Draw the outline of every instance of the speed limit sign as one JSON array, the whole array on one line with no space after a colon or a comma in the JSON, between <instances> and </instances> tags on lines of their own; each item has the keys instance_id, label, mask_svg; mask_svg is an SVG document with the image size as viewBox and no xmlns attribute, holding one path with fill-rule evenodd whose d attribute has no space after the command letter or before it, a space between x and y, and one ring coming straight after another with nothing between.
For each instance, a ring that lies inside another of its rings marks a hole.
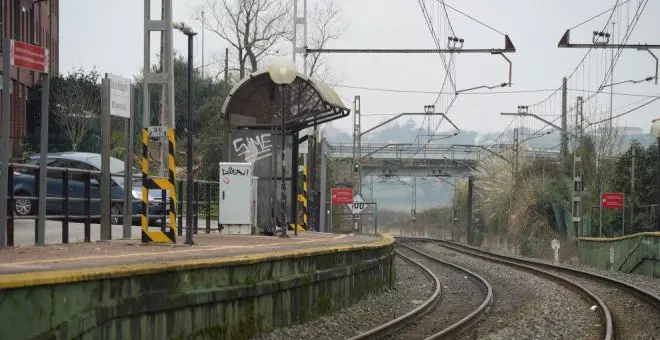
<instances>
[{"instance_id":1,"label":"speed limit sign","mask_svg":"<svg viewBox=\"0 0 660 340\"><path fill-rule=\"evenodd\" d=\"M361 195L356 195L353 200L353 201L352 205L349 205L349 207L354 214L358 214L362 212L366 207L366 204L362 198Z\"/></svg>"}]
</instances>

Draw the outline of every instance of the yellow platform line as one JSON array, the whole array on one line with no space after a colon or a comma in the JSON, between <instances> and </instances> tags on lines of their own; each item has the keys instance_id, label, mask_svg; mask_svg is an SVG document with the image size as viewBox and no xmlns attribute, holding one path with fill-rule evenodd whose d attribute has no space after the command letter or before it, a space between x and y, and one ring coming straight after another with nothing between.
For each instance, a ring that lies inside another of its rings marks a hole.
<instances>
[{"instance_id":1,"label":"yellow platform line","mask_svg":"<svg viewBox=\"0 0 660 340\"><path fill-rule=\"evenodd\" d=\"M338 240L346 236L344 235L340 235L329 239L303 240L294 240L287 242L278 242L253 245L235 246L226 246L212 247L201 245L196 246L195 248L146 253L145 252L127 253L114 255L92 256L86 256L67 258L13 262L4 264L0 264L0 267L10 265L14 266L33 265L38 264L73 262L96 259L113 259L120 258L141 257L167 255L176 254L202 252L231 249L254 248L265 248L283 245L292 244L296 245L298 244L315 243Z\"/></svg>"},{"instance_id":2,"label":"yellow platform line","mask_svg":"<svg viewBox=\"0 0 660 340\"><path fill-rule=\"evenodd\" d=\"M168 263L134 264L123 264L99 267L80 268L50 271L8 274L0 275L0 289L8 289L41 285L60 284L94 280L128 277L153 274L171 271L205 269L221 266L253 264L259 262L279 260L312 256L335 253L378 248L393 245L395 238L385 233L379 240L371 242L359 244L327 246L318 248L309 248L265 253L236 255L222 258L213 258L182 260L175 261Z\"/></svg>"}]
</instances>

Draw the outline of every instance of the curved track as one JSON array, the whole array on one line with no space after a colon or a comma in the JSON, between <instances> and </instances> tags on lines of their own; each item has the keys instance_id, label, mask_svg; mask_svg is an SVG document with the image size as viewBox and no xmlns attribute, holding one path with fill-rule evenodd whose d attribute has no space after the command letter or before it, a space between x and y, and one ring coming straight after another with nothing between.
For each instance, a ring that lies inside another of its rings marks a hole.
<instances>
[{"instance_id":1,"label":"curved track","mask_svg":"<svg viewBox=\"0 0 660 340\"><path fill-rule=\"evenodd\" d=\"M614 338L625 339L635 339L656 338L660 332L660 318L656 317L660 314L660 298L636 286L608 277L571 268L531 260L527 260L491 253L478 248L444 240L432 239L406 238L411 241L430 241L446 248L475 256L484 256L498 260L502 260L524 264L549 271L578 282L605 298L605 302L611 311L612 325L612 334Z\"/></svg>"},{"instance_id":2,"label":"curved track","mask_svg":"<svg viewBox=\"0 0 660 340\"><path fill-rule=\"evenodd\" d=\"M421 268L429 276L433 278L435 289L431 297L415 309L404 315L389 322L353 337L352 340L363 339L381 339L391 335L400 336L402 334L395 333L410 324L422 318L432 310L441 297L441 285L437 276L425 266L409 257L397 250L397 255L409 262ZM425 339L437 339L449 336L456 333L465 326L475 321L486 312L493 299L492 289L487 281L478 275L462 267L446 262L423 253L404 245L398 244L417 254L441 265L450 267L469 275L482 285L487 294L485 298L479 307L460 320L437 332Z\"/></svg>"},{"instance_id":3,"label":"curved track","mask_svg":"<svg viewBox=\"0 0 660 340\"><path fill-rule=\"evenodd\" d=\"M535 266L536 263L531 263L521 260L500 256L471 248L468 249L457 244L445 241L433 239L418 238L396 237L397 241L402 242L433 242L452 250L489 261L498 263L532 273L547 278L564 286L576 292L590 304L599 306L597 310L600 318L605 326L602 329L602 338L608 340L613 338L614 331L612 315L608 307L601 298L583 285L579 283L556 274L548 270L541 269Z\"/></svg>"}]
</instances>

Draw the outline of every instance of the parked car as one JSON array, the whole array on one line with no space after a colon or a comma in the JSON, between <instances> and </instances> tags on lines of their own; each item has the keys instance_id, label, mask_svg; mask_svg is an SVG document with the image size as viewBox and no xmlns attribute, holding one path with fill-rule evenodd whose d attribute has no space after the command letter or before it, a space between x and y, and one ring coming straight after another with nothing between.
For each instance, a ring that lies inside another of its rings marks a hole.
<instances>
[{"instance_id":1,"label":"parked car","mask_svg":"<svg viewBox=\"0 0 660 340\"><path fill-rule=\"evenodd\" d=\"M24 169L16 168L14 172L14 211L16 215L34 215L33 201L21 197L37 197L35 171L31 169ZM100 171L101 165L101 155L96 153L76 152L65 152L47 154L47 167L69 168ZM111 196L113 200L124 198L124 174L125 164L122 160L110 157L110 172L114 174L123 174L119 176L111 176ZM151 189L148 194L150 224L154 224L163 217L168 204L163 204L161 190ZM86 174L71 172L69 176L69 183L68 193L70 198L83 198L85 194L85 188ZM58 171L48 171L47 182L47 197L62 197L62 173ZM142 200L142 193L141 170L133 168L132 197L137 200ZM81 200L69 201L69 215L84 216L85 201ZM48 200L46 206L47 214L59 215L63 214L62 201ZM100 198L100 175L95 174L90 178L91 198ZM123 202L111 202L111 211L112 215L121 215L123 211ZM90 206L92 215L100 215L100 201L92 201ZM133 214L140 214L143 210L143 202L133 202ZM36 154L30 157L25 164L39 165L40 155ZM112 217L112 224L122 224L121 218ZM133 223L140 224L140 218L133 218Z\"/></svg>"}]
</instances>

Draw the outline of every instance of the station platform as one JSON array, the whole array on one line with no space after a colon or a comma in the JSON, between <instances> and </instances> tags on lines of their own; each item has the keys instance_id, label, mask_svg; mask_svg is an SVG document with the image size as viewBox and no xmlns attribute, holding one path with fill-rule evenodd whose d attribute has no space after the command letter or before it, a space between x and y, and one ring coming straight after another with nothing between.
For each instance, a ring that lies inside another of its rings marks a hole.
<instances>
[{"instance_id":1,"label":"station platform","mask_svg":"<svg viewBox=\"0 0 660 340\"><path fill-rule=\"evenodd\" d=\"M144 244L135 239L49 245L43 247L25 246L0 250L0 288L8 288L60 282L69 282L88 279L95 273L104 276L129 271L135 273L160 270L173 266L183 266L188 267L210 262L219 265L249 258L255 261L278 257L282 255L305 254L325 249L334 250L376 241L383 237L376 235L358 235L299 232L297 237L291 230L288 238L253 235L231 235L218 233L193 235L195 244L191 246L183 244L185 237L177 237L177 244Z\"/></svg>"},{"instance_id":2,"label":"station platform","mask_svg":"<svg viewBox=\"0 0 660 340\"><path fill-rule=\"evenodd\" d=\"M0 251L0 339L19 338L98 339L137 338L141 339L196 338L205 335L219 339L247 339L275 328L305 321L312 315L318 316L348 306L363 297L393 287L395 281L394 258L394 239L388 235L361 235L300 232L296 237L291 232L288 238L252 235L231 235L222 233L198 234L194 236L194 245L183 245L185 238L177 237L177 244L142 244L140 240L133 239L7 248Z\"/></svg>"}]
</instances>

